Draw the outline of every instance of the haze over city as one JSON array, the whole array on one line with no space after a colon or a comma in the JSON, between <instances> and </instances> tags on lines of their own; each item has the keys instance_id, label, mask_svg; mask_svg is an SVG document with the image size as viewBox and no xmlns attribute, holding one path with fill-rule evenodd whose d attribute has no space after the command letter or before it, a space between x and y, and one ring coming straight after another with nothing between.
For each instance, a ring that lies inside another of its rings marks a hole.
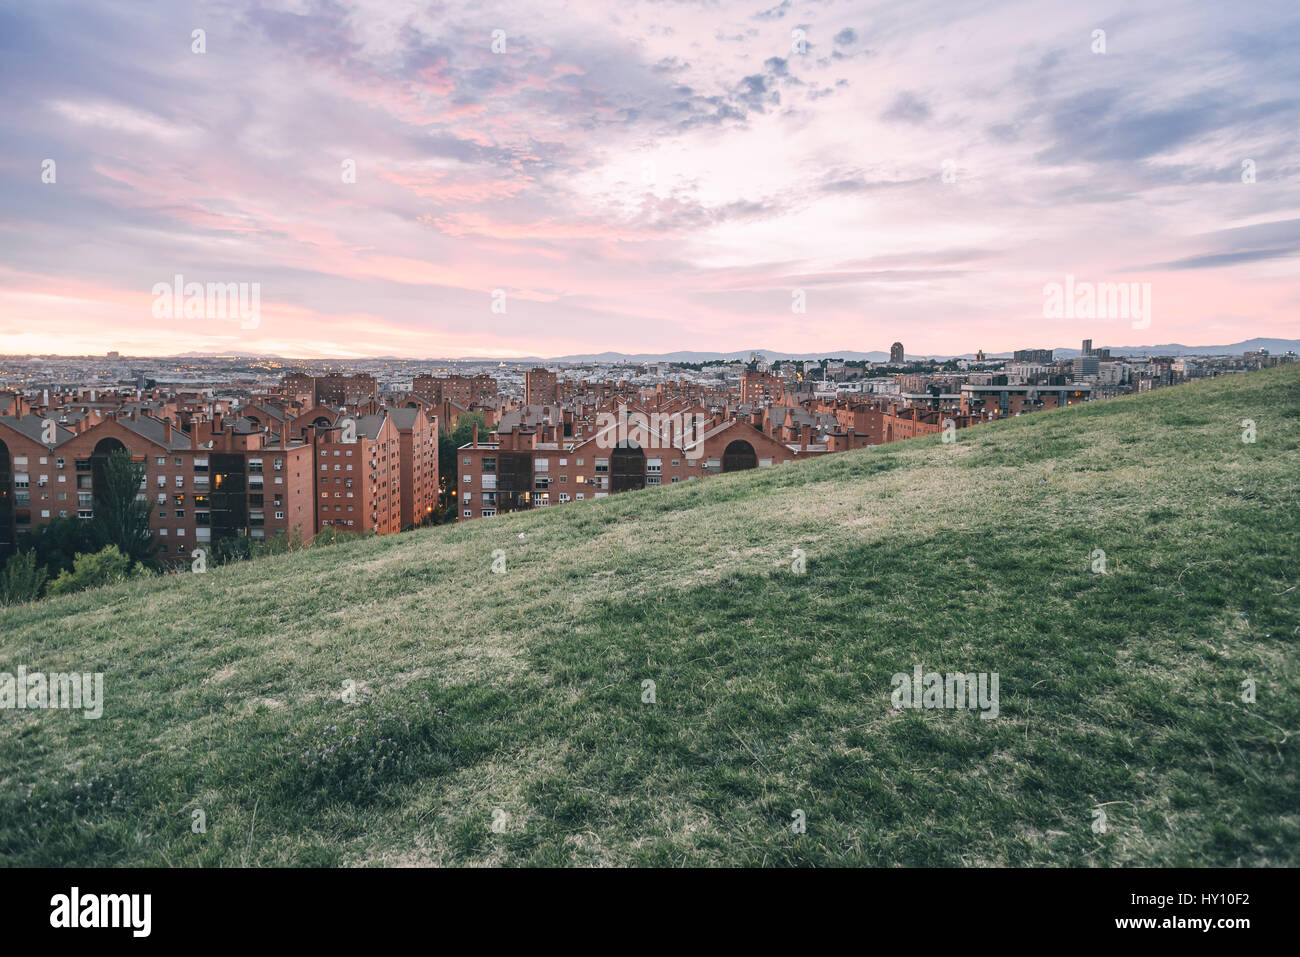
<instances>
[{"instance_id":1,"label":"haze over city","mask_svg":"<svg viewBox=\"0 0 1300 957\"><path fill-rule=\"evenodd\" d=\"M1068 346L1089 335L1101 343L1217 343L1295 335L1300 208L1294 152L1297 26L1281 3L1242 11L1208 3L1103 4L1071 11L1020 3L982 5L771 2L567 4L564 13L492 3L476 8L386 2L157 5L138 18L135 3L13 5L0 12L6 143L0 201L0 352L168 356L191 351L295 356L548 356L600 352L732 351L754 345L800 354L885 348L897 338L918 355ZM1043 286L1067 279L1151 284L1151 326L1135 331L1128 319L1043 319ZM187 281L258 284L260 321L158 319L153 288L180 275Z\"/></svg>"}]
</instances>

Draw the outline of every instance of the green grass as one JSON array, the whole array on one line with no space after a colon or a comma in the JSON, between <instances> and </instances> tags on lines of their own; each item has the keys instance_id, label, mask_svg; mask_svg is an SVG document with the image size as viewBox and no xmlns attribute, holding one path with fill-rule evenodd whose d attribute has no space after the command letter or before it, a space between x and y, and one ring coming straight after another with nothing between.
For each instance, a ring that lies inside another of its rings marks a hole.
<instances>
[{"instance_id":1,"label":"green grass","mask_svg":"<svg viewBox=\"0 0 1300 957\"><path fill-rule=\"evenodd\" d=\"M0 863L33 865L1256 865L1300 864L1297 774L1300 509L1300 368L1291 366L963 430L954 446L929 438L761 471L260 560L0 610L0 670L104 671L107 706L97 722L66 712L0 711ZM920 662L927 670L1000 673L1000 716L892 709L890 677ZM790 571L793 548L807 552L807 574ZM1256 420L1257 442L1241 442L1241 419ZM506 551L506 574L489 573L495 548ZM1091 572L1093 549L1106 551L1107 574ZM344 681L357 681L358 703L340 700ZM191 833L193 810L205 811L207 833ZM1240 700L1245 678L1257 682L1257 702ZM807 833L791 832L794 810L806 812ZM656 682L656 703L642 703L644 680ZM496 809L508 814L504 833L491 830ZM1110 827L1092 830L1099 805Z\"/></svg>"}]
</instances>

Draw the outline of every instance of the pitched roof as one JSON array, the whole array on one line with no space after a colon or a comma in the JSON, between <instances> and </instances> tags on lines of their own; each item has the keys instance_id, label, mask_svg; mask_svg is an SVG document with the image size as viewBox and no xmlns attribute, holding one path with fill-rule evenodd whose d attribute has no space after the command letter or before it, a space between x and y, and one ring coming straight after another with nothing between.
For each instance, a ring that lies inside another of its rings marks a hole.
<instances>
[{"instance_id":1,"label":"pitched roof","mask_svg":"<svg viewBox=\"0 0 1300 957\"><path fill-rule=\"evenodd\" d=\"M55 428L55 442L52 447L43 441L44 423L48 416L27 415L20 417L0 417L0 422L18 432L39 443L52 448L74 437L75 433L56 423Z\"/></svg>"}]
</instances>

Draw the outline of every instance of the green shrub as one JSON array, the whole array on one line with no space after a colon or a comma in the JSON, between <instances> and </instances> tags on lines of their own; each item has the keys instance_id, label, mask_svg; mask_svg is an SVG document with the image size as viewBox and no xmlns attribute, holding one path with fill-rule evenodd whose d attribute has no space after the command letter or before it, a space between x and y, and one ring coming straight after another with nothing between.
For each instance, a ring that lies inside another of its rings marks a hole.
<instances>
[{"instance_id":1,"label":"green shrub","mask_svg":"<svg viewBox=\"0 0 1300 957\"><path fill-rule=\"evenodd\" d=\"M0 574L0 606L4 606L33 601L39 597L40 590L48 575L44 566L38 567L35 551L30 550L11 557Z\"/></svg>"},{"instance_id":2,"label":"green shrub","mask_svg":"<svg viewBox=\"0 0 1300 957\"><path fill-rule=\"evenodd\" d=\"M65 570L48 586L47 593L52 596L72 593L124 580L129 577L132 561L113 545L109 545L97 552L89 554L79 554L75 557L73 570L69 572Z\"/></svg>"}]
</instances>

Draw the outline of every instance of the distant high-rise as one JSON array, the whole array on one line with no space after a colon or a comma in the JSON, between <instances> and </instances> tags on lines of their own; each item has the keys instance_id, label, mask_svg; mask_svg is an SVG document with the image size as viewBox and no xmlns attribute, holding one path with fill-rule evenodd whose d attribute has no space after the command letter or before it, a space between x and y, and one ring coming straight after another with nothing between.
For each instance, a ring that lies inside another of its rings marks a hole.
<instances>
[{"instance_id":1,"label":"distant high-rise","mask_svg":"<svg viewBox=\"0 0 1300 957\"><path fill-rule=\"evenodd\" d=\"M557 374L542 367L537 367L525 373L525 404L553 404L558 401L557 380Z\"/></svg>"},{"instance_id":2,"label":"distant high-rise","mask_svg":"<svg viewBox=\"0 0 1300 957\"><path fill-rule=\"evenodd\" d=\"M893 364L901 364L905 362L904 353L904 345L900 342L896 342L892 344L890 351L890 362Z\"/></svg>"},{"instance_id":3,"label":"distant high-rise","mask_svg":"<svg viewBox=\"0 0 1300 957\"><path fill-rule=\"evenodd\" d=\"M1015 350L1013 356L1013 361L1018 362L1041 364L1050 364L1053 360L1053 349L1023 349L1021 350Z\"/></svg>"},{"instance_id":4,"label":"distant high-rise","mask_svg":"<svg viewBox=\"0 0 1300 957\"><path fill-rule=\"evenodd\" d=\"M1081 356L1090 356L1093 354L1092 345L1092 339L1084 339L1082 342Z\"/></svg>"}]
</instances>

